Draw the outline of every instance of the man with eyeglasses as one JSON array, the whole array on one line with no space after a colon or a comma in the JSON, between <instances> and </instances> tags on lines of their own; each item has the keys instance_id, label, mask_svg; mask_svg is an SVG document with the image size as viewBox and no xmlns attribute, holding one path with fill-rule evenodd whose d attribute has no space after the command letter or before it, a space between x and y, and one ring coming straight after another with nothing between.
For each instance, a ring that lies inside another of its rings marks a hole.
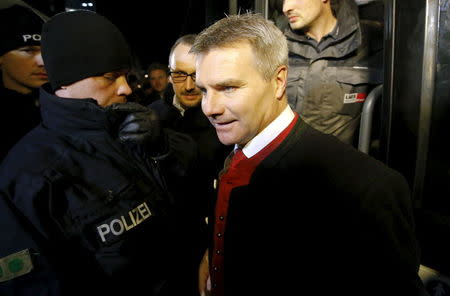
<instances>
[{"instance_id":1,"label":"man with eyeglasses","mask_svg":"<svg viewBox=\"0 0 450 296\"><path fill-rule=\"evenodd\" d=\"M169 80L173 86L174 96L170 98L165 98L165 101L158 101L152 104L151 107L161 112L161 118L167 121L168 126L172 128L178 129L180 124L178 121L184 116L187 109L194 107L199 107L202 96L200 91L195 84L195 68L194 57L188 53L189 50L195 39L196 35L194 34L190 34L181 37L175 42L171 49L169 56L169 68L170 72Z\"/></svg>"},{"instance_id":2,"label":"man with eyeglasses","mask_svg":"<svg viewBox=\"0 0 450 296\"><path fill-rule=\"evenodd\" d=\"M216 177L223 166L223 162L233 146L226 146L220 143L214 128L201 110L202 93L195 84L196 72L194 55L189 53L196 37L195 33L180 37L172 46L169 56L170 81L173 86L174 94L173 98L168 98L154 102L149 107L157 111L163 126L191 136L196 142L198 146L198 157L194 174L189 179L190 184L168 184L172 188L179 188L182 194L174 194L174 196L185 196L179 209L186 221L186 231L181 235L185 235L186 248L182 251L189 252L185 258L188 262L189 269L179 275L189 287L192 295L198 295L197 281L198 267L207 244L207 226L205 221L208 211L209 202L215 194L214 185Z\"/></svg>"}]
</instances>

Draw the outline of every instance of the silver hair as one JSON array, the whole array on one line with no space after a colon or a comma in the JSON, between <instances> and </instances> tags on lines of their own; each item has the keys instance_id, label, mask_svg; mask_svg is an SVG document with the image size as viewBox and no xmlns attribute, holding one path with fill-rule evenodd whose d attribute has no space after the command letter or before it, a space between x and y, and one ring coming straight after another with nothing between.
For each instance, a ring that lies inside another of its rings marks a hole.
<instances>
[{"instance_id":1,"label":"silver hair","mask_svg":"<svg viewBox=\"0 0 450 296\"><path fill-rule=\"evenodd\" d=\"M266 19L259 14L247 13L243 14L227 16L202 31L197 37L190 51L195 54L205 53L214 48L222 48L231 47L241 42L248 42L254 51L256 66L264 79L270 80L279 66L288 64L288 50L286 38L276 25L271 21Z\"/></svg>"}]
</instances>

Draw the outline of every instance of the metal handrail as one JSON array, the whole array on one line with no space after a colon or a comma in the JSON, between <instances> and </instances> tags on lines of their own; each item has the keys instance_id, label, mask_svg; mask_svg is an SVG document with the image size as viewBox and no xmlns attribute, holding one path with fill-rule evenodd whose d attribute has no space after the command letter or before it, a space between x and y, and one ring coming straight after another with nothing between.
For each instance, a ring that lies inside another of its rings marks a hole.
<instances>
[{"instance_id":1,"label":"metal handrail","mask_svg":"<svg viewBox=\"0 0 450 296\"><path fill-rule=\"evenodd\" d=\"M437 66L437 59L439 28L440 1L436 0L426 1L426 10L424 40L424 44L422 70L422 76L420 100L420 108L417 144L416 165L415 169L414 184L412 190L414 203L416 207L420 207L422 203L427 163L432 112Z\"/></svg>"},{"instance_id":2,"label":"metal handrail","mask_svg":"<svg viewBox=\"0 0 450 296\"><path fill-rule=\"evenodd\" d=\"M359 139L358 144L358 150L359 150L367 154L369 153L370 144L371 140L372 122L375 105L377 101L382 95L383 86L382 84L375 87L368 95L364 103L360 121Z\"/></svg>"}]
</instances>

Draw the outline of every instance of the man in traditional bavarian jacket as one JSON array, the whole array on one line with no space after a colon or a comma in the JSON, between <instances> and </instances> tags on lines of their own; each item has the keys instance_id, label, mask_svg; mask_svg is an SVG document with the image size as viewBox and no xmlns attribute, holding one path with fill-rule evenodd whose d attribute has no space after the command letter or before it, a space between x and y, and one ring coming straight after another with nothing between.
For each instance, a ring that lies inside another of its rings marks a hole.
<instances>
[{"instance_id":1,"label":"man in traditional bavarian jacket","mask_svg":"<svg viewBox=\"0 0 450 296\"><path fill-rule=\"evenodd\" d=\"M354 144L363 104L368 94L373 87L382 82L382 42L383 32L382 27L379 23L372 21L360 21L358 14L358 7L353 0L284 0L283 11L288 18L290 27L285 32L288 41L289 53L289 72L287 92L290 106L300 114L301 118L318 130L335 136L345 143Z\"/></svg>"},{"instance_id":2,"label":"man in traditional bavarian jacket","mask_svg":"<svg viewBox=\"0 0 450 296\"><path fill-rule=\"evenodd\" d=\"M44 25L42 36L42 56L47 66L50 84L43 85L40 95L42 123L25 136L12 150L0 169L0 232L2 236L0 247L0 295L134 295L144 291L146 295L170 295L172 274L177 271L177 255L183 255L183 244L177 240L177 222L174 213L174 200L165 184L164 173L176 171L184 175L196 148L189 137L160 129L158 120L150 109L134 103L126 103L126 96L132 92L125 78L130 65L130 49L120 31L104 17L90 11L73 11L57 14ZM181 248L172 253L174 247Z\"/></svg>"},{"instance_id":3,"label":"man in traditional bavarian jacket","mask_svg":"<svg viewBox=\"0 0 450 296\"><path fill-rule=\"evenodd\" d=\"M199 289L206 296L210 291L212 296L295 295L398 296L402 295L427 296L418 274L419 258L410 193L405 178L382 163L329 135L321 133L303 121L287 104L286 88L288 56L287 44L282 32L272 23L259 15L241 14L223 18L201 32L196 39L190 51L196 55L196 84L203 93L202 110L216 129L219 140L226 145L235 144L235 149L226 160L218 181L218 192L209 219L211 242L199 269Z\"/></svg>"}]
</instances>

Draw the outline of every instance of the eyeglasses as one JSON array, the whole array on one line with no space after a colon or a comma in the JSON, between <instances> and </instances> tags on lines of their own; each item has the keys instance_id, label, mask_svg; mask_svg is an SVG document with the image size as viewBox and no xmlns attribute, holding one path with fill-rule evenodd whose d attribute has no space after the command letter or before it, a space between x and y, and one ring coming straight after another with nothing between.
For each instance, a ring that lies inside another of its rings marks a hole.
<instances>
[{"instance_id":1,"label":"eyeglasses","mask_svg":"<svg viewBox=\"0 0 450 296\"><path fill-rule=\"evenodd\" d=\"M174 83L181 83L185 81L189 75L195 83L196 77L196 73L194 72L190 74L188 74L184 72L171 72L173 71L169 72L171 76Z\"/></svg>"}]
</instances>

